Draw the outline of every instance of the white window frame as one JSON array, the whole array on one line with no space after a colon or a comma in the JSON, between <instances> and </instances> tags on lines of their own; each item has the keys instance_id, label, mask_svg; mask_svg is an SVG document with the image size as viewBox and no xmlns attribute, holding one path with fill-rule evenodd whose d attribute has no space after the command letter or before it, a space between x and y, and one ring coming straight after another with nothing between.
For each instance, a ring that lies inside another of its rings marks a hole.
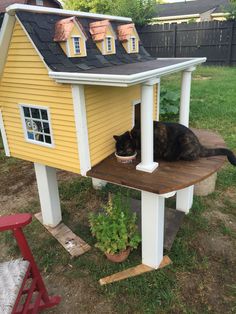
<instances>
[{"instance_id":1,"label":"white window frame","mask_svg":"<svg viewBox=\"0 0 236 314\"><path fill-rule=\"evenodd\" d=\"M28 104L24 104L20 103L19 106L22 123L23 131L24 131L24 135L26 142L30 142L29 143L38 145L50 148L54 148L55 146L53 134L52 127L50 112L49 108L46 106L34 105ZM42 142L28 138L28 132L26 126L25 119L27 119L27 117L25 117L23 107L33 108L47 111L48 120L33 118L31 119L36 120L48 123L50 128L50 132L51 144L50 143Z\"/></svg>"},{"instance_id":2,"label":"white window frame","mask_svg":"<svg viewBox=\"0 0 236 314\"><path fill-rule=\"evenodd\" d=\"M36 5L41 6L45 5L44 4L44 1L42 0L36 0Z\"/></svg>"},{"instance_id":3,"label":"white window frame","mask_svg":"<svg viewBox=\"0 0 236 314\"><path fill-rule=\"evenodd\" d=\"M74 54L77 55L81 55L81 36L72 36L73 45L74 49ZM75 40L76 39L78 38L78 40L79 52L76 51Z\"/></svg>"},{"instance_id":4,"label":"white window frame","mask_svg":"<svg viewBox=\"0 0 236 314\"><path fill-rule=\"evenodd\" d=\"M113 41L113 37L111 36L106 36L106 51L108 52L112 52L113 51L112 47ZM108 41L110 40L110 49L108 49L109 47Z\"/></svg>"},{"instance_id":5,"label":"white window frame","mask_svg":"<svg viewBox=\"0 0 236 314\"><path fill-rule=\"evenodd\" d=\"M130 39L130 51L132 52L136 52L137 50L137 40L135 36L131 36ZM133 41L135 44L135 49L133 49Z\"/></svg>"}]
</instances>

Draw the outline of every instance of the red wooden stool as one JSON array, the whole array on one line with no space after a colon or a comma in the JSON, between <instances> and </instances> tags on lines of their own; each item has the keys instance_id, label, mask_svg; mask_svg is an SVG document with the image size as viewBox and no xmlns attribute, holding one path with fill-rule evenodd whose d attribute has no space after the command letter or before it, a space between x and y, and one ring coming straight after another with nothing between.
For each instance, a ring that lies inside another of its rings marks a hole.
<instances>
[{"instance_id":1,"label":"red wooden stool","mask_svg":"<svg viewBox=\"0 0 236 314\"><path fill-rule=\"evenodd\" d=\"M62 298L58 296L49 297L48 293L34 259L23 232L22 228L31 222L32 218L30 214L15 214L17 215L3 216L0 217L0 231L12 230L14 236L20 249L23 259L20 259L4 263L0 263L0 314L8 314L12 313L17 314L22 314L37 313L43 309L51 307L58 304Z\"/></svg>"}]
</instances>

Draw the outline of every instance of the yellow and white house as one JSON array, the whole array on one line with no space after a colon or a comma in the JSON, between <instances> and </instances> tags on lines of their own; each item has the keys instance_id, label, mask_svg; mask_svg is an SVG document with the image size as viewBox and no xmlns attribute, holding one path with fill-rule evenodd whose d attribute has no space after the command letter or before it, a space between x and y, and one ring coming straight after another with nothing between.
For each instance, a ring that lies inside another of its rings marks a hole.
<instances>
[{"instance_id":1,"label":"yellow and white house","mask_svg":"<svg viewBox=\"0 0 236 314\"><path fill-rule=\"evenodd\" d=\"M153 161L153 119L158 119L160 77L179 71L183 72L180 109L180 123L188 126L191 78L191 73L196 65L205 62L205 58L181 59L154 59L145 50L130 18L128 18L15 4L7 8L0 35L0 126L6 155L34 162L44 225L55 227L61 220L61 210L55 169L61 169L85 176L90 169L115 151L113 135L122 133L132 128L135 120L135 106L141 103L141 125L142 147L141 162L137 167L137 171L153 172L159 165ZM158 233L163 232L164 218L164 210L159 200L161 196L143 191L142 207L148 208L151 216L156 210L161 205L158 227L155 220L148 218L149 225L142 230L149 236L153 229L159 228L152 242L143 241L143 262L157 269L163 256L163 245L158 238ZM188 211L192 203L192 187L179 193L179 203L182 211ZM94 179L94 185L98 186L106 183ZM151 246L152 254L146 248ZM142 220L148 219L146 214Z\"/></svg>"}]
</instances>

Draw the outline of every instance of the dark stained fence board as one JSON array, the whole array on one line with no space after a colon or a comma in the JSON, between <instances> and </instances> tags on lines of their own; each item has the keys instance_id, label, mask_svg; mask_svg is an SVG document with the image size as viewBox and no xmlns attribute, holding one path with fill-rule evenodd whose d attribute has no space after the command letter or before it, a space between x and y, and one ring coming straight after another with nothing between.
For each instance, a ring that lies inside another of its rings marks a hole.
<instances>
[{"instance_id":1,"label":"dark stained fence board","mask_svg":"<svg viewBox=\"0 0 236 314\"><path fill-rule=\"evenodd\" d=\"M226 65L236 65L236 21L212 21L210 22L190 23L154 25L150 25L143 27L138 30L144 46L153 57L207 57L207 64Z\"/></svg>"}]
</instances>

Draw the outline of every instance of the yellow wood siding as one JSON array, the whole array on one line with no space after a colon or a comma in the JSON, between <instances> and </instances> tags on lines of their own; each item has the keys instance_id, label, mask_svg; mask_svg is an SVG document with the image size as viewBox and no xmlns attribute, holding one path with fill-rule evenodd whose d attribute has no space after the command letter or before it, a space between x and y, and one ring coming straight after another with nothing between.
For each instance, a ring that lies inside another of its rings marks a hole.
<instances>
[{"instance_id":1,"label":"yellow wood siding","mask_svg":"<svg viewBox=\"0 0 236 314\"><path fill-rule=\"evenodd\" d=\"M131 130L133 122L133 102L141 99L140 85L125 88L96 86L85 86L85 94L87 115L88 131L90 150L90 155L92 167L114 152L115 148L115 142L113 139L113 135L119 135L128 130ZM153 92L154 94L154 111L153 116L156 120L156 109L157 89L155 84Z\"/></svg>"},{"instance_id":2,"label":"yellow wood siding","mask_svg":"<svg viewBox=\"0 0 236 314\"><path fill-rule=\"evenodd\" d=\"M80 172L74 114L72 97L71 86L58 84L48 77L47 69L33 47L19 23L16 23L13 33L12 41L10 46L7 60L2 78L0 82L0 107L2 111L11 155L15 157L78 173ZM19 104L23 104L43 106L49 108L51 119L51 126L55 147L53 148L46 147L26 142L24 135L22 123L20 115Z\"/></svg>"}]
</instances>

